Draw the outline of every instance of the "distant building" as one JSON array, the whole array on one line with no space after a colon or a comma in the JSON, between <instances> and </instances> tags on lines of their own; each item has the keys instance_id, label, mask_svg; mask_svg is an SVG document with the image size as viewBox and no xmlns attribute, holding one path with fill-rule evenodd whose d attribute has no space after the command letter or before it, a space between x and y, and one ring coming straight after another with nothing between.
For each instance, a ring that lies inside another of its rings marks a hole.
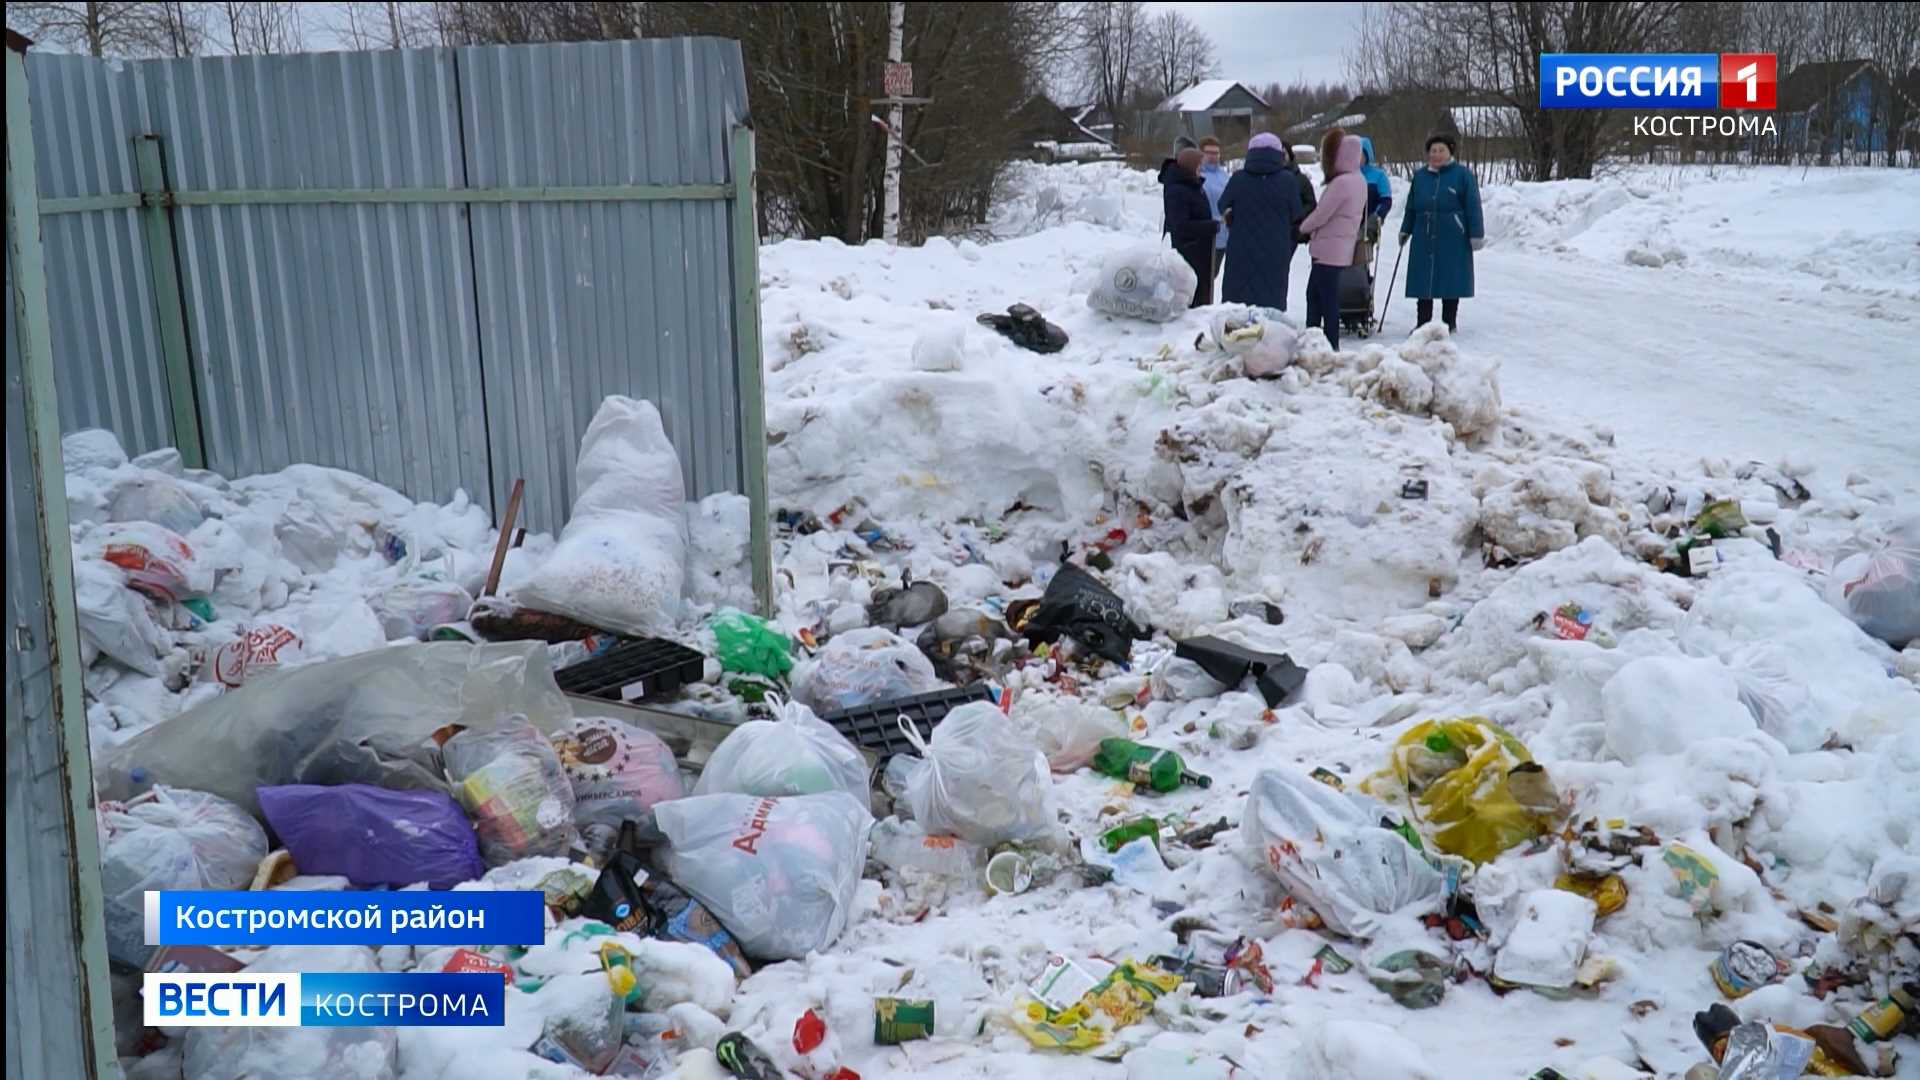
<instances>
[{"instance_id":1,"label":"distant building","mask_svg":"<svg viewBox=\"0 0 1920 1080\"><path fill-rule=\"evenodd\" d=\"M1458 137L1463 159L1484 160L1516 156L1524 136L1519 110L1497 100L1460 91L1411 91L1398 94L1364 94L1284 129L1283 135L1290 143L1316 143L1325 132L1334 127L1372 139L1377 157L1384 162L1412 162L1422 158L1427 136L1441 131Z\"/></svg>"},{"instance_id":2,"label":"distant building","mask_svg":"<svg viewBox=\"0 0 1920 1080\"><path fill-rule=\"evenodd\" d=\"M1254 118L1269 112L1268 102L1242 84L1232 80L1216 79L1200 82L1166 99L1151 113L1142 115L1139 122L1143 133L1170 143L1181 134L1196 139L1210 134L1228 146L1244 145L1254 133Z\"/></svg>"},{"instance_id":3,"label":"distant building","mask_svg":"<svg viewBox=\"0 0 1920 1080\"><path fill-rule=\"evenodd\" d=\"M1825 157L1850 153L1875 153L1903 147L1903 135L1911 134L1920 112L1915 93L1920 74L1911 71L1897 84L1871 59L1800 64L1780 83L1775 117L1783 146L1796 153L1813 153Z\"/></svg>"},{"instance_id":4,"label":"distant building","mask_svg":"<svg viewBox=\"0 0 1920 1080\"><path fill-rule=\"evenodd\" d=\"M1044 95L1034 95L1009 117L1008 126L1014 154L1043 161L1068 160L1092 160L1113 156L1113 145L1076 121L1074 113L1056 104Z\"/></svg>"}]
</instances>

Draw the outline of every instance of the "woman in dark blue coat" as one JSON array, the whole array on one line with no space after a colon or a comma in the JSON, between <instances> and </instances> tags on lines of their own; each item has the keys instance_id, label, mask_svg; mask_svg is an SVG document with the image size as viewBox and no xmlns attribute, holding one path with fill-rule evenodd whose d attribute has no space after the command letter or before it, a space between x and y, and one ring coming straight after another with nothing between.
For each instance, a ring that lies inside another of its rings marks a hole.
<instances>
[{"instance_id":1,"label":"woman in dark blue coat","mask_svg":"<svg viewBox=\"0 0 1920 1080\"><path fill-rule=\"evenodd\" d=\"M1255 305L1285 311L1287 299L1289 268L1295 247L1294 227L1303 216L1296 174L1287 168L1287 157L1278 137L1264 132L1252 139L1244 167L1232 176L1218 202L1231 227L1222 295L1225 301Z\"/></svg>"},{"instance_id":2,"label":"woman in dark blue coat","mask_svg":"<svg viewBox=\"0 0 1920 1080\"><path fill-rule=\"evenodd\" d=\"M1449 134L1435 134L1427 140L1427 165L1413 174L1399 232L1401 246L1413 241L1406 279L1406 297L1416 300L1419 324L1431 321L1434 299L1442 300L1442 316L1451 331L1457 330L1458 300L1474 295L1473 253L1485 244L1481 206L1473 173L1454 159L1455 141Z\"/></svg>"}]
</instances>

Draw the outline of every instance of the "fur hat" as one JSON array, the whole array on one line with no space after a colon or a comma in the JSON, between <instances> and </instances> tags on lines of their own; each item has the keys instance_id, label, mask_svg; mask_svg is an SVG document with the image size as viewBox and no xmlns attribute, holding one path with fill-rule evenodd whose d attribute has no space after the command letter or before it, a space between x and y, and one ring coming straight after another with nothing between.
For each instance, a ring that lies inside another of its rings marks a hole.
<instances>
[{"instance_id":1,"label":"fur hat","mask_svg":"<svg viewBox=\"0 0 1920 1080\"><path fill-rule=\"evenodd\" d=\"M1458 157L1457 139L1451 134L1446 132L1436 132L1429 135L1426 140L1423 149L1428 150L1437 142L1447 146L1451 156Z\"/></svg>"}]
</instances>

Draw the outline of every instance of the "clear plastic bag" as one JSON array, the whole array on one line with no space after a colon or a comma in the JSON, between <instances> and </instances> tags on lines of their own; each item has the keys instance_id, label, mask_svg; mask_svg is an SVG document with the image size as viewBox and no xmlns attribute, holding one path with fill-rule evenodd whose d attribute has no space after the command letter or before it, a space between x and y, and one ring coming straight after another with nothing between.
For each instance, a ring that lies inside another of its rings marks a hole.
<instances>
[{"instance_id":1,"label":"clear plastic bag","mask_svg":"<svg viewBox=\"0 0 1920 1080\"><path fill-rule=\"evenodd\" d=\"M191 546L178 534L161 526L144 522L104 524L86 536L84 551L87 557L101 558L125 571L128 586L161 603L170 603L210 593L214 587L214 572L201 564Z\"/></svg>"},{"instance_id":2,"label":"clear plastic bag","mask_svg":"<svg viewBox=\"0 0 1920 1080\"><path fill-rule=\"evenodd\" d=\"M866 856L867 833L874 821L865 806L845 792L779 798L732 794L697 796L656 805L655 821L669 842L663 865L668 877L707 906L750 956L762 960L799 959L832 943L844 931L852 912Z\"/></svg>"},{"instance_id":3,"label":"clear plastic bag","mask_svg":"<svg viewBox=\"0 0 1920 1080\"><path fill-rule=\"evenodd\" d=\"M812 660L800 664L793 677L795 698L820 714L848 709L927 692L940 686L930 661L910 642L889 630L871 627L849 631L832 638Z\"/></svg>"},{"instance_id":4,"label":"clear plastic bag","mask_svg":"<svg viewBox=\"0 0 1920 1080\"><path fill-rule=\"evenodd\" d=\"M1170 249L1151 244L1141 244L1114 252L1101 265L1098 279L1088 295L1088 306L1104 313L1156 322L1172 321L1187 312L1198 283L1196 273L1181 257Z\"/></svg>"},{"instance_id":5,"label":"clear plastic bag","mask_svg":"<svg viewBox=\"0 0 1920 1080\"><path fill-rule=\"evenodd\" d=\"M951 711L934 730L931 740L924 739L910 721L901 717L901 728L927 763L908 782L904 799L915 821L931 833L948 833L984 846L1043 837L1056 827L1050 801L1052 784L1045 755L995 705L975 701Z\"/></svg>"},{"instance_id":6,"label":"clear plastic bag","mask_svg":"<svg viewBox=\"0 0 1920 1080\"><path fill-rule=\"evenodd\" d=\"M101 871L109 955L119 962L143 968L153 949L145 940L144 893L149 890L247 889L268 849L265 831L244 809L225 799L202 792L172 788L156 788L126 803L102 802L99 811L102 838Z\"/></svg>"},{"instance_id":7,"label":"clear plastic bag","mask_svg":"<svg viewBox=\"0 0 1920 1080\"><path fill-rule=\"evenodd\" d=\"M447 740L443 747L444 762L458 800L474 823L487 864L495 867L534 855L564 855L575 838L573 821L576 804L572 786L555 750L545 735L522 717L515 717L496 731L464 731Z\"/></svg>"},{"instance_id":8,"label":"clear plastic bag","mask_svg":"<svg viewBox=\"0 0 1920 1080\"><path fill-rule=\"evenodd\" d=\"M1253 855L1266 865L1295 899L1312 907L1333 931L1359 938L1370 938L1382 917L1416 904L1430 904L1441 899L1443 878L1399 833L1378 826L1360 802L1293 768L1277 768L1260 771L1252 785L1241 827L1243 841Z\"/></svg>"},{"instance_id":9,"label":"clear plastic bag","mask_svg":"<svg viewBox=\"0 0 1920 1080\"><path fill-rule=\"evenodd\" d=\"M694 795L732 793L767 796L794 796L843 790L865 806L870 806L869 764L859 749L804 705L769 696L777 719L773 721L749 721L736 727L711 754L693 790Z\"/></svg>"},{"instance_id":10,"label":"clear plastic bag","mask_svg":"<svg viewBox=\"0 0 1920 1080\"><path fill-rule=\"evenodd\" d=\"M120 489L110 505L111 521L123 523L145 522L155 524L182 536L189 534L207 519L197 503L178 482L160 473L149 472L140 479Z\"/></svg>"},{"instance_id":11,"label":"clear plastic bag","mask_svg":"<svg viewBox=\"0 0 1920 1080\"><path fill-rule=\"evenodd\" d=\"M432 572L410 576L373 597L371 606L380 619L388 640L424 640L433 627L466 619L474 598L460 585Z\"/></svg>"},{"instance_id":12,"label":"clear plastic bag","mask_svg":"<svg viewBox=\"0 0 1920 1080\"><path fill-rule=\"evenodd\" d=\"M617 829L624 820L638 819L655 804L684 797L686 793L675 757L669 747L654 733L610 718L580 718L551 742L571 783L575 799L575 821L583 826L598 824Z\"/></svg>"},{"instance_id":13,"label":"clear plastic bag","mask_svg":"<svg viewBox=\"0 0 1920 1080\"><path fill-rule=\"evenodd\" d=\"M571 720L571 708L554 683L544 644L519 643L476 646L452 641L400 646L273 672L139 733L104 756L98 770L101 797L124 800L157 783L216 793L255 813L257 786L340 781L314 774L319 765L337 762L336 743L354 744L371 735L421 741L449 723L476 730L495 730L507 716L526 716L545 731Z\"/></svg>"},{"instance_id":14,"label":"clear plastic bag","mask_svg":"<svg viewBox=\"0 0 1920 1080\"><path fill-rule=\"evenodd\" d=\"M571 516L552 554L513 594L516 605L571 618L591 626L633 636L656 636L671 630L680 617L687 556L684 517L685 492L680 463L652 403L614 395L605 399L583 437L576 472L577 495Z\"/></svg>"},{"instance_id":15,"label":"clear plastic bag","mask_svg":"<svg viewBox=\"0 0 1920 1080\"><path fill-rule=\"evenodd\" d=\"M1898 649L1920 638L1920 514L1897 523L1873 550L1852 555L1836 564L1828 578L1827 599L1868 634Z\"/></svg>"}]
</instances>

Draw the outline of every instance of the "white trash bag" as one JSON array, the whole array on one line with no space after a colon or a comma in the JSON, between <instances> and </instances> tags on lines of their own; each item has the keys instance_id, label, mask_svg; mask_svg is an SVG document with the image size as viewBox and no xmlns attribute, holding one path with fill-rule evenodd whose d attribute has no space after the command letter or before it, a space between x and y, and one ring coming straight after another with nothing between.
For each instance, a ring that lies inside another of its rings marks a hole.
<instances>
[{"instance_id":1,"label":"white trash bag","mask_svg":"<svg viewBox=\"0 0 1920 1080\"><path fill-rule=\"evenodd\" d=\"M1038 839L1056 828L1050 800L1052 785L1046 758L1031 740L991 703L973 701L950 712L926 740L904 716L899 725L926 763L908 779L903 798L913 818L931 833L949 833L968 841L988 846L1015 841Z\"/></svg>"},{"instance_id":2,"label":"white trash bag","mask_svg":"<svg viewBox=\"0 0 1920 1080\"><path fill-rule=\"evenodd\" d=\"M1210 328L1211 338L1216 348L1241 360L1248 377L1277 376L1292 364L1297 348L1298 329L1282 319L1269 318L1246 307L1216 312L1212 318Z\"/></svg>"},{"instance_id":3,"label":"white trash bag","mask_svg":"<svg viewBox=\"0 0 1920 1080\"><path fill-rule=\"evenodd\" d=\"M1101 705L1051 694L1026 693L1013 706L1011 717L1015 724L1030 734L1054 772L1069 773L1084 767L1093 760L1103 739L1129 737L1130 731L1121 714Z\"/></svg>"},{"instance_id":4,"label":"white trash bag","mask_svg":"<svg viewBox=\"0 0 1920 1080\"><path fill-rule=\"evenodd\" d=\"M885 628L867 627L835 635L812 660L801 663L793 674L794 697L818 713L828 713L931 691L941 685L930 661L913 643Z\"/></svg>"},{"instance_id":5,"label":"white trash bag","mask_svg":"<svg viewBox=\"0 0 1920 1080\"><path fill-rule=\"evenodd\" d=\"M185 789L157 787L125 803L103 802L98 806L102 838L101 873L109 956L122 963L143 967L155 948L145 943L145 891L247 889L268 851L265 831L244 809L218 796Z\"/></svg>"},{"instance_id":6,"label":"white trash bag","mask_svg":"<svg viewBox=\"0 0 1920 1080\"><path fill-rule=\"evenodd\" d=\"M1915 515L1894 526L1875 550L1852 555L1837 563L1828 577L1827 599L1865 632L1899 650L1908 642L1920 640L1920 515Z\"/></svg>"},{"instance_id":7,"label":"white trash bag","mask_svg":"<svg viewBox=\"0 0 1920 1080\"><path fill-rule=\"evenodd\" d=\"M182 536L190 534L207 519L199 505L180 483L163 474L150 473L118 490L110 506L110 520L119 523L145 522L158 525Z\"/></svg>"},{"instance_id":8,"label":"white trash bag","mask_svg":"<svg viewBox=\"0 0 1920 1080\"><path fill-rule=\"evenodd\" d=\"M1312 907L1332 930L1356 938L1371 938L1382 917L1417 904L1430 904L1441 898L1443 877L1397 833L1379 826L1362 803L1294 768L1274 768L1261 771L1252 785L1241 827L1242 838L1252 854L1272 872L1295 899Z\"/></svg>"},{"instance_id":9,"label":"white trash bag","mask_svg":"<svg viewBox=\"0 0 1920 1080\"><path fill-rule=\"evenodd\" d=\"M125 574L120 568L100 560L80 559L74 561L74 591L79 627L83 641L120 664L145 675L156 676L163 674L162 658L173 649L171 637L155 620L147 600L128 586Z\"/></svg>"},{"instance_id":10,"label":"white trash bag","mask_svg":"<svg viewBox=\"0 0 1920 1080\"><path fill-rule=\"evenodd\" d=\"M694 796L654 806L655 823L669 841L663 867L669 878L704 904L752 958L768 961L803 958L810 952L826 948L844 931L854 907L873 819L863 803L843 791L776 798L730 794Z\"/></svg>"},{"instance_id":11,"label":"white trash bag","mask_svg":"<svg viewBox=\"0 0 1920 1080\"><path fill-rule=\"evenodd\" d=\"M1120 250L1108 256L1100 268L1098 281L1088 295L1088 306L1103 313L1157 322L1168 322L1178 318L1188 310L1198 284L1196 273L1180 256L1170 249L1151 244L1144 244Z\"/></svg>"},{"instance_id":12,"label":"white trash bag","mask_svg":"<svg viewBox=\"0 0 1920 1080\"><path fill-rule=\"evenodd\" d=\"M671 630L680 617L687 556L684 517L685 492L680 463L653 403L614 395L604 401L583 437L576 472L577 495L570 518L552 554L513 592L514 605L568 617L587 625L631 636L657 636Z\"/></svg>"},{"instance_id":13,"label":"white trash bag","mask_svg":"<svg viewBox=\"0 0 1920 1080\"><path fill-rule=\"evenodd\" d=\"M466 619L474 599L466 589L435 571L409 576L371 598L371 607L381 622L388 641L425 640L434 627Z\"/></svg>"},{"instance_id":14,"label":"white trash bag","mask_svg":"<svg viewBox=\"0 0 1920 1080\"><path fill-rule=\"evenodd\" d=\"M768 796L792 796L844 791L865 806L870 806L869 764L863 754L844 735L820 719L807 706L769 696L778 719L771 721L753 720L738 725L710 755L693 791L694 796L728 793Z\"/></svg>"}]
</instances>

